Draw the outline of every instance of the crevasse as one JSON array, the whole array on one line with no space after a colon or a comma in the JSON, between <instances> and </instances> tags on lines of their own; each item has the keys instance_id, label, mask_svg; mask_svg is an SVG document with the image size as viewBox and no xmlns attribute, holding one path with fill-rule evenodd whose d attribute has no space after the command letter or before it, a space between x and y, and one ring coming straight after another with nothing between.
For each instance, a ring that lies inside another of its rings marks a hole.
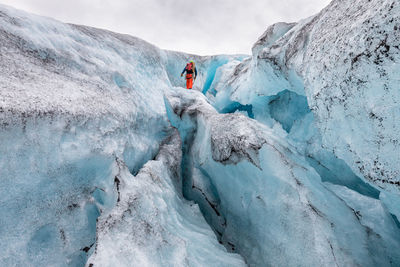
<instances>
[{"instance_id":1,"label":"crevasse","mask_svg":"<svg viewBox=\"0 0 400 267\"><path fill-rule=\"evenodd\" d=\"M179 74L189 56L181 53L161 50L137 38L83 26L64 24L51 19L33 15L1 5L0 10L1 73L0 108L1 136L0 155L1 179L0 194L0 236L0 266L31 265L37 266L83 266L98 247L97 241L100 235L98 220L115 211L125 199L124 177L132 178L127 172L137 174L147 162L157 156L162 141L170 135L171 128L166 115L163 94L174 84L184 83L179 78ZM192 226L205 241L197 246L186 245L188 238L171 234L171 239L157 239L153 246L160 246L166 242L176 249L177 257L183 264L204 262L199 249L212 245L221 251L220 256L226 258L225 266L232 263L243 264L239 256L223 256L224 250L206 224L189 204L183 204L188 206L184 212L177 207L176 213L198 222L199 227ZM200 70L206 69L208 64L219 57L194 57ZM176 198L178 194L172 186L165 189L168 197ZM201 88L206 76L201 71L196 83L197 88ZM185 203L180 200L168 199L169 203ZM160 264L165 258L161 257L152 264ZM181 242L182 246L176 246L175 242ZM96 253L93 258L102 258ZM165 226L161 220L157 225ZM112 261L102 263L113 265Z\"/></svg>"},{"instance_id":2,"label":"crevasse","mask_svg":"<svg viewBox=\"0 0 400 267\"><path fill-rule=\"evenodd\" d=\"M373 194L379 191L365 184L356 176L356 185L365 190L362 194L345 186L334 185L332 181L323 180L299 150L289 142L275 133L273 129L258 123L239 114L218 114L201 95L194 92L178 91L168 96L167 111L171 122L188 141L182 150L187 154L184 167L184 182L183 189L185 196L198 203L206 219L213 228L221 242L231 251L240 253L250 266L275 265L301 266L320 265L395 265L400 259L395 247L399 246L398 238L400 234L400 230L382 202ZM361 243L365 246L356 245Z\"/></svg>"},{"instance_id":3,"label":"crevasse","mask_svg":"<svg viewBox=\"0 0 400 267\"><path fill-rule=\"evenodd\" d=\"M267 29L254 46L252 56L222 56L203 57L162 50L137 38L83 26L66 24L22 12L6 6L0 5L0 170L0 265L69 266L235 266L324 266L329 265L400 266L399 232L400 202L398 191L398 96L397 89L399 53L399 3L387 0L368 1L334 1L318 14L297 23L278 23ZM195 59L199 72L193 92L181 89L180 73L189 57Z\"/></svg>"}]
</instances>

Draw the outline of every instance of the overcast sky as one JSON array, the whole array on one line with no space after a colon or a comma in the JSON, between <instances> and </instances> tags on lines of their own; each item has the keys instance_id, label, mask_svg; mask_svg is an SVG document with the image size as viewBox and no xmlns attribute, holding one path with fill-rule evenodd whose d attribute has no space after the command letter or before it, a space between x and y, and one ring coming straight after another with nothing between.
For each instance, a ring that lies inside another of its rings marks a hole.
<instances>
[{"instance_id":1,"label":"overcast sky","mask_svg":"<svg viewBox=\"0 0 400 267\"><path fill-rule=\"evenodd\" d=\"M195 0L191 1L187 0L0 0L0 3L9 5L29 12L54 18L66 22L87 25L136 36L154 44L161 48L204 55L216 54L251 53L251 47L268 26L279 21L293 22L312 15L318 12L328 4L331 0Z\"/></svg>"}]
</instances>

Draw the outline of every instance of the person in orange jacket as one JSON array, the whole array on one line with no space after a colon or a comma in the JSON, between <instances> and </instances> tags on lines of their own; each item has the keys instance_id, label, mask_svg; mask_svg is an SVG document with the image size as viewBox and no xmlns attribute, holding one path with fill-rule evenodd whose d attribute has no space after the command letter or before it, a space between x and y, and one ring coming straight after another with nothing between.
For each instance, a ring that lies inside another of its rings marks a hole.
<instances>
[{"instance_id":1,"label":"person in orange jacket","mask_svg":"<svg viewBox=\"0 0 400 267\"><path fill-rule=\"evenodd\" d=\"M193 60L191 60L186 66L182 72L181 74L181 78L186 71L186 85L187 89L192 89L194 80L196 79L197 75L197 70L195 66L195 64ZM194 78L193 76L194 73Z\"/></svg>"}]
</instances>

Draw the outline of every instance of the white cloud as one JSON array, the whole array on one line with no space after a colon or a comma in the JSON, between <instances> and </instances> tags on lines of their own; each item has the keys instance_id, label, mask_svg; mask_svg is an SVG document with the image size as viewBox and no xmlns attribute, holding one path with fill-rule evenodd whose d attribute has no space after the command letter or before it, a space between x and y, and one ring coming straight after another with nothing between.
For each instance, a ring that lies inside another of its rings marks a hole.
<instances>
[{"instance_id":1,"label":"white cloud","mask_svg":"<svg viewBox=\"0 0 400 267\"><path fill-rule=\"evenodd\" d=\"M273 0L199 0L195 1L179 0L73 0L66 1L55 0L0 0L4 4L10 5L30 12L55 18L62 21L108 29L114 31L134 35L165 49L190 52L198 54L249 53L252 45L268 26L279 21L296 21L314 14L328 4L329 0L283 0L279 1Z\"/></svg>"}]
</instances>

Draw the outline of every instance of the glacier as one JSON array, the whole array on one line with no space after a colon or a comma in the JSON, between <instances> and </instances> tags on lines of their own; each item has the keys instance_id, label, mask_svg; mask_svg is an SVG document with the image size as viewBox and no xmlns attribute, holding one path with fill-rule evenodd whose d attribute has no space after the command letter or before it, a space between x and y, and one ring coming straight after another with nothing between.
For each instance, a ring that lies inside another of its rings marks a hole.
<instances>
[{"instance_id":1,"label":"glacier","mask_svg":"<svg viewBox=\"0 0 400 267\"><path fill-rule=\"evenodd\" d=\"M270 26L253 46L251 55L199 56L161 49L138 38L90 27L63 23L0 4L0 266L7 266L356 266L400 266L399 118L400 6L398 2L387 0L334 0L319 13L296 23L278 23ZM186 90L180 74L188 59L193 59L199 71L193 90Z\"/></svg>"},{"instance_id":2,"label":"glacier","mask_svg":"<svg viewBox=\"0 0 400 267\"><path fill-rule=\"evenodd\" d=\"M2 145L0 149L1 183L1 201L0 212L4 215L0 221L1 248L0 261L2 266L26 265L26 264L54 266L83 266L96 239L96 220L101 214L110 210L116 205L118 196L115 161L123 161L131 173L137 173L143 165L157 155L161 143L168 135L170 128L164 107L163 93L173 84L184 83L177 78L189 55L161 50L137 38L83 26L64 24L51 19L33 15L1 5L0 19L1 43L1 87L0 108ZM215 56L196 60L200 69L205 64L225 60L232 56ZM201 86L206 77L202 73L197 80L197 86Z\"/></svg>"},{"instance_id":3,"label":"glacier","mask_svg":"<svg viewBox=\"0 0 400 267\"><path fill-rule=\"evenodd\" d=\"M159 265L168 266L245 266L244 262L238 254L229 256L226 251L213 236L212 232L202 215L197 205L181 198L176 192L181 183L180 166L182 157L181 142L179 134L176 130L163 143L158 154L155 159L146 163L134 178L126 166L119 166L118 180L121 186L121 197L118 203L111 213L105 214L100 217L98 222L96 250L88 260L88 266L129 266L133 263L138 266L155 266Z\"/></svg>"},{"instance_id":4,"label":"glacier","mask_svg":"<svg viewBox=\"0 0 400 267\"><path fill-rule=\"evenodd\" d=\"M307 97L308 107L313 111L315 126L321 134L321 144L336 156L345 161L356 174L389 191L398 193L400 154L392 151L398 151L399 113L397 86L400 77L398 71L400 36L398 29L400 8L398 1L358 1L353 4L347 1L333 1L318 14L297 23L278 23L268 28L252 48L252 58L238 64L233 68L222 70L228 78L216 88L215 105L221 110L232 102L253 106L254 116L270 126L280 119L273 118L273 112L265 111L266 105L270 105L270 97L276 98L286 90ZM288 126L281 123L284 128Z\"/></svg>"},{"instance_id":5,"label":"glacier","mask_svg":"<svg viewBox=\"0 0 400 267\"><path fill-rule=\"evenodd\" d=\"M377 266L395 266L400 262L399 247L400 230L390 214L379 200L359 193L346 187L323 182L317 172L307 162L306 158L293 146L268 127L248 118L241 114L218 114L202 95L195 92L182 91L167 97L168 101L167 110L172 124L178 128L182 135L191 140L186 142L190 147L184 149L189 157L183 174L189 183L182 188L189 199L195 200L203 207L204 213L213 215L208 218L223 243L233 251L238 251L247 261L250 266L277 265L292 266ZM361 247L355 243L363 243Z\"/></svg>"}]
</instances>

